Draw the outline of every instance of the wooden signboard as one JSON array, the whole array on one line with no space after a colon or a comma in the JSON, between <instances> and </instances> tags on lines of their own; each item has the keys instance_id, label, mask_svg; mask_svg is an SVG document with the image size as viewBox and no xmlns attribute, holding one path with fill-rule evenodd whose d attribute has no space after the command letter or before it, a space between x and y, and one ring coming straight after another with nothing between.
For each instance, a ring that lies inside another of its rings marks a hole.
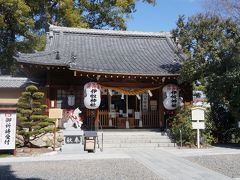
<instances>
[{"instance_id":1,"label":"wooden signboard","mask_svg":"<svg viewBox=\"0 0 240 180\"><path fill-rule=\"evenodd\" d=\"M192 122L192 129L205 129L205 123L203 122Z\"/></svg>"},{"instance_id":2,"label":"wooden signboard","mask_svg":"<svg viewBox=\"0 0 240 180\"><path fill-rule=\"evenodd\" d=\"M49 111L49 118L55 119L59 119L62 118L63 110L58 108L50 108Z\"/></svg>"},{"instance_id":3,"label":"wooden signboard","mask_svg":"<svg viewBox=\"0 0 240 180\"><path fill-rule=\"evenodd\" d=\"M0 115L0 150L8 150L15 149L16 130L16 113L14 112L1 112Z\"/></svg>"},{"instance_id":4,"label":"wooden signboard","mask_svg":"<svg viewBox=\"0 0 240 180\"><path fill-rule=\"evenodd\" d=\"M204 110L206 109L199 107L194 107L196 108L192 108L192 119L193 121L204 120Z\"/></svg>"}]
</instances>

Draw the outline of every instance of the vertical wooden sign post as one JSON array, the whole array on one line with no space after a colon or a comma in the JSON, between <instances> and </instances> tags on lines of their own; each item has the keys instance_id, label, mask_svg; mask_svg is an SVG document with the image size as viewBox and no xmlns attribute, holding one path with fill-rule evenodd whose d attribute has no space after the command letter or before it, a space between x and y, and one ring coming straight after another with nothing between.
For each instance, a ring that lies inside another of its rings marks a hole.
<instances>
[{"instance_id":1,"label":"vertical wooden sign post","mask_svg":"<svg viewBox=\"0 0 240 180\"><path fill-rule=\"evenodd\" d=\"M57 124L57 120L62 118L63 111L61 110L63 109L54 108L50 108L49 111L49 118L52 119L57 119L55 120L54 131L54 140L53 151L55 151L56 141L56 132Z\"/></svg>"},{"instance_id":2,"label":"vertical wooden sign post","mask_svg":"<svg viewBox=\"0 0 240 180\"><path fill-rule=\"evenodd\" d=\"M205 126L204 119L205 121L204 114L205 109L201 107L195 107L191 109L192 111L192 129L197 129L197 147L200 148L200 129L205 129Z\"/></svg>"}]
</instances>

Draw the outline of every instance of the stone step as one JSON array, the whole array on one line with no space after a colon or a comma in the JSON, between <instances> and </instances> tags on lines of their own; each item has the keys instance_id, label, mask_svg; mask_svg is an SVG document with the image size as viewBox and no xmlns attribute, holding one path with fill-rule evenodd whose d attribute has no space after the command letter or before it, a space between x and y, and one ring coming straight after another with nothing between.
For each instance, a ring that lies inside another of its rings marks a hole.
<instances>
[{"instance_id":1,"label":"stone step","mask_svg":"<svg viewBox=\"0 0 240 180\"><path fill-rule=\"evenodd\" d=\"M110 137L112 136L117 137L123 137L127 136L130 137L128 136L135 137L145 137L143 136L152 137L168 137L167 134L155 133L115 133L117 134L111 133L107 133L103 132L103 135ZM99 137L102 133L100 132L98 132Z\"/></svg>"},{"instance_id":2,"label":"stone step","mask_svg":"<svg viewBox=\"0 0 240 180\"><path fill-rule=\"evenodd\" d=\"M169 147L175 147L175 143L172 143L171 139L169 138L165 132L147 131L135 131L131 132L127 131L121 132L120 131L114 132L111 131L109 132L98 132L98 136L99 144L101 147L102 139L102 133L103 133L103 147L106 148L150 148Z\"/></svg>"},{"instance_id":3,"label":"stone step","mask_svg":"<svg viewBox=\"0 0 240 180\"><path fill-rule=\"evenodd\" d=\"M169 139L103 139L103 142L108 144L109 143L171 143L171 140ZM99 141L102 141L100 138Z\"/></svg>"},{"instance_id":4,"label":"stone step","mask_svg":"<svg viewBox=\"0 0 240 180\"><path fill-rule=\"evenodd\" d=\"M148 133L150 134L144 133L120 133L112 134L103 132L103 134L110 136L130 136L128 135L135 136L167 136L167 134L153 133ZM102 134L100 132L97 134Z\"/></svg>"},{"instance_id":5,"label":"stone step","mask_svg":"<svg viewBox=\"0 0 240 180\"><path fill-rule=\"evenodd\" d=\"M104 133L102 134L112 135L116 136L117 135L122 135L120 136L125 135L138 135L136 136L143 135L153 135L164 136L168 135L166 133L154 132L115 132L117 133L111 132L100 132L99 130L98 134Z\"/></svg>"},{"instance_id":6,"label":"stone step","mask_svg":"<svg viewBox=\"0 0 240 180\"><path fill-rule=\"evenodd\" d=\"M129 140L137 140L135 141L141 140L145 141L146 140L161 140L159 141L163 140L163 141L167 139L171 139L168 137L159 137L161 138L155 137L131 137L133 138L129 137L111 137L103 136L103 139L106 140L120 140L124 141ZM102 137L98 136L99 139L102 139Z\"/></svg>"},{"instance_id":7,"label":"stone step","mask_svg":"<svg viewBox=\"0 0 240 180\"><path fill-rule=\"evenodd\" d=\"M169 139L169 137L167 136L151 135L113 135L103 134L103 138L106 139L110 139L108 140L114 139L118 139L122 140L129 139L145 139L143 140L152 139ZM97 137L102 138L102 135L100 134L97 135L99 136Z\"/></svg>"},{"instance_id":8,"label":"stone step","mask_svg":"<svg viewBox=\"0 0 240 180\"><path fill-rule=\"evenodd\" d=\"M103 148L150 148L165 147L175 147L175 144L173 143L122 143L118 144L114 143L116 144L103 144ZM100 146L101 148L101 145Z\"/></svg>"}]
</instances>

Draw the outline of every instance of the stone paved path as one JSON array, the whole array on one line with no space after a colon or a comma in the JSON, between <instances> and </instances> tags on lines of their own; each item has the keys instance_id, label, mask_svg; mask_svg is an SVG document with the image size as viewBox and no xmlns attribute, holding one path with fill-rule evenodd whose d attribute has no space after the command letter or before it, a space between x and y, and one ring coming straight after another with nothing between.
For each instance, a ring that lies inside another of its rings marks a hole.
<instances>
[{"instance_id":1,"label":"stone paved path","mask_svg":"<svg viewBox=\"0 0 240 180\"><path fill-rule=\"evenodd\" d=\"M153 150L144 151L146 150L143 151L134 152L129 152L130 156L132 157L143 164L149 168L161 177L164 177L164 179L175 180L186 180L194 179L203 180L201 179L208 180L224 180L231 179L228 177L208 169L196 164L184 159L165 152L160 150L159 151Z\"/></svg>"},{"instance_id":2,"label":"stone paved path","mask_svg":"<svg viewBox=\"0 0 240 180\"><path fill-rule=\"evenodd\" d=\"M225 179L223 180L232 179L228 177L216 172L189 161L181 157L199 155L213 155L214 153L218 154L235 153L239 153L240 155L240 150L232 150L228 148L222 149L215 148L202 150L183 150L185 149L180 150L176 148L172 148L152 149L138 149L134 148L132 149L127 149L123 150L117 149L106 149L102 152L93 153L85 154L57 154L53 152L48 155L33 157L22 157L4 158L0 159L0 167L1 163L8 164L15 162L54 161L72 160L76 161L87 160L97 160L104 159L102 160L121 159L128 159L128 160L132 158L153 172L153 173L158 175L160 179L178 180L185 179L183 180L189 179L220 180Z\"/></svg>"}]
</instances>

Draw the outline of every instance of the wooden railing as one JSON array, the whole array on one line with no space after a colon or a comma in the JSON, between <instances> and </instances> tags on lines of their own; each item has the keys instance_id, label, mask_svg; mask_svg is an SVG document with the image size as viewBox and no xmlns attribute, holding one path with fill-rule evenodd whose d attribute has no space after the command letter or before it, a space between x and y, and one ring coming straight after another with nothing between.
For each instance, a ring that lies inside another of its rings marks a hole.
<instances>
[{"instance_id":1,"label":"wooden railing","mask_svg":"<svg viewBox=\"0 0 240 180\"><path fill-rule=\"evenodd\" d=\"M142 120L143 128L156 128L160 126L160 122L159 115L160 115L158 111L152 111L148 112L142 112Z\"/></svg>"},{"instance_id":2,"label":"wooden railing","mask_svg":"<svg viewBox=\"0 0 240 180\"><path fill-rule=\"evenodd\" d=\"M157 111L153 111L149 112L142 112L142 116L141 116L143 127L141 128L156 128L160 126L159 112ZM99 119L101 124L103 128L110 128L109 125L109 112L106 110L102 110L100 111L99 112ZM112 127L118 128L117 127L117 118L111 118L112 120ZM134 120L136 121L134 126L137 127L139 127L138 120Z\"/></svg>"},{"instance_id":3,"label":"wooden railing","mask_svg":"<svg viewBox=\"0 0 240 180\"><path fill-rule=\"evenodd\" d=\"M158 128L160 125L160 115L158 111L151 111L149 112L142 112L141 118L142 120L142 128ZM112 127L109 126L109 112L106 110L101 110L99 111L99 115L100 125L104 128L118 128L117 118L111 118L112 120ZM86 113L86 118L84 121L84 125L89 128L93 128L95 125L95 111L87 110ZM59 127L62 128L64 123L69 119L68 115L68 110L64 110L63 117L60 121L59 119ZM134 122L133 125L135 128L139 127L139 120L135 120L134 118Z\"/></svg>"},{"instance_id":4,"label":"wooden railing","mask_svg":"<svg viewBox=\"0 0 240 180\"><path fill-rule=\"evenodd\" d=\"M109 124L109 112L106 110L100 110L99 113L99 119L101 124L103 128L110 127ZM112 127L117 127L117 118L111 118L112 120Z\"/></svg>"},{"instance_id":5,"label":"wooden railing","mask_svg":"<svg viewBox=\"0 0 240 180\"><path fill-rule=\"evenodd\" d=\"M103 111L99 111L99 116L100 124L101 124L103 128L105 128L109 126L109 118L108 111L101 110Z\"/></svg>"}]
</instances>

